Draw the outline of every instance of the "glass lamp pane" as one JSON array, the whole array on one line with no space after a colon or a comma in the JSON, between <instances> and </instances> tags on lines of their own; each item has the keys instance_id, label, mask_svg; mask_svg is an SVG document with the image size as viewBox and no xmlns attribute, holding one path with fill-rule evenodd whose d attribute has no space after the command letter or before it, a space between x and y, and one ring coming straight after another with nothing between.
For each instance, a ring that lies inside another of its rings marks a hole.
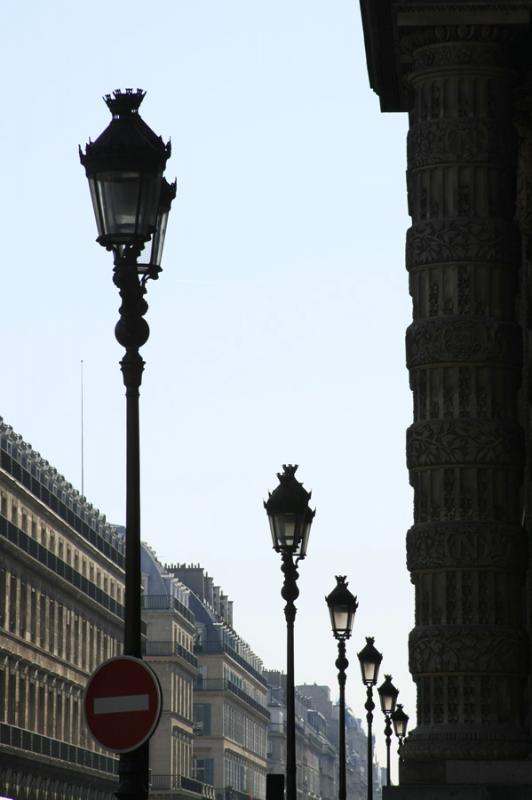
<instances>
[{"instance_id":1,"label":"glass lamp pane","mask_svg":"<svg viewBox=\"0 0 532 800\"><path fill-rule=\"evenodd\" d=\"M297 519L294 515L288 514L278 515L277 520L278 535L279 543L282 547L293 548L296 543L296 523Z\"/></svg>"},{"instance_id":2,"label":"glass lamp pane","mask_svg":"<svg viewBox=\"0 0 532 800\"><path fill-rule=\"evenodd\" d=\"M160 175L152 176L135 172L99 172L91 182L91 190L98 228L100 237L108 244L137 244L147 241L155 228L160 182Z\"/></svg>"},{"instance_id":3,"label":"glass lamp pane","mask_svg":"<svg viewBox=\"0 0 532 800\"><path fill-rule=\"evenodd\" d=\"M332 614L334 621L334 629L339 633L349 632L349 619L350 615L348 609L344 607L338 607L332 610Z\"/></svg>"},{"instance_id":4,"label":"glass lamp pane","mask_svg":"<svg viewBox=\"0 0 532 800\"><path fill-rule=\"evenodd\" d=\"M303 559L306 555L311 526L312 522L312 517L304 523L303 527L303 531L300 546L300 557Z\"/></svg>"},{"instance_id":5,"label":"glass lamp pane","mask_svg":"<svg viewBox=\"0 0 532 800\"><path fill-rule=\"evenodd\" d=\"M150 259L150 263L159 267L161 266L163 250L169 213L167 209L159 214L154 235L152 241L152 246Z\"/></svg>"},{"instance_id":6,"label":"glass lamp pane","mask_svg":"<svg viewBox=\"0 0 532 800\"><path fill-rule=\"evenodd\" d=\"M364 682L369 684L370 683L374 685L377 682L380 663L377 663L371 660L362 660L361 663L361 669Z\"/></svg>"}]
</instances>

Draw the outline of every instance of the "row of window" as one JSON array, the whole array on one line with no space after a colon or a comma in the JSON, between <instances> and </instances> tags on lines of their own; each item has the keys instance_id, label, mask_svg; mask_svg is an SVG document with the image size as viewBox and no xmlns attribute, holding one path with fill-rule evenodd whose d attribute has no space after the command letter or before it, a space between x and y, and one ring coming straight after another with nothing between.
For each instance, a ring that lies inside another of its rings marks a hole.
<instances>
[{"instance_id":1,"label":"row of window","mask_svg":"<svg viewBox=\"0 0 532 800\"><path fill-rule=\"evenodd\" d=\"M175 775L181 775L190 776L192 767L192 738L183 732L176 725L172 729L172 744L171 767L171 773Z\"/></svg>"},{"instance_id":2,"label":"row of window","mask_svg":"<svg viewBox=\"0 0 532 800\"><path fill-rule=\"evenodd\" d=\"M227 752L224 755L224 786L229 787L246 794L254 798L265 798L266 792L266 777L265 770L261 770L256 767L235 754Z\"/></svg>"},{"instance_id":3,"label":"row of window","mask_svg":"<svg viewBox=\"0 0 532 800\"><path fill-rule=\"evenodd\" d=\"M29 512L18 502L16 498L3 490L0 494L0 513L13 524L67 564L119 603L122 603L122 596L123 590L118 581L108 574L58 533L44 524L42 520Z\"/></svg>"},{"instance_id":4,"label":"row of window","mask_svg":"<svg viewBox=\"0 0 532 800\"><path fill-rule=\"evenodd\" d=\"M223 731L224 737L231 739L259 757L266 758L267 730L266 725L257 723L237 707L229 703L224 703L223 710Z\"/></svg>"},{"instance_id":5,"label":"row of window","mask_svg":"<svg viewBox=\"0 0 532 800\"><path fill-rule=\"evenodd\" d=\"M171 710L187 720L192 721L192 706L193 702L192 691L192 683L191 679L185 678L180 672L175 671L172 676L171 694ZM182 774L190 774L188 773L179 773Z\"/></svg>"},{"instance_id":6,"label":"row of window","mask_svg":"<svg viewBox=\"0 0 532 800\"><path fill-rule=\"evenodd\" d=\"M92 672L96 666L120 651L120 644L117 638L104 631L76 610L60 602L50 595L38 590L32 583L0 566L0 627L37 646L45 652L56 656L88 672Z\"/></svg>"},{"instance_id":7,"label":"row of window","mask_svg":"<svg viewBox=\"0 0 532 800\"><path fill-rule=\"evenodd\" d=\"M254 684L242 677L242 675L237 672L226 664L224 664L224 679L230 682L243 691L255 701L264 707L267 707L267 693L265 689L258 690Z\"/></svg>"},{"instance_id":8,"label":"row of window","mask_svg":"<svg viewBox=\"0 0 532 800\"><path fill-rule=\"evenodd\" d=\"M106 753L90 736L84 718L82 706L83 700L83 687L65 683L31 667L21 671L19 662L11 668L8 664L0 670L0 722L71 744L95 752Z\"/></svg>"}]
</instances>

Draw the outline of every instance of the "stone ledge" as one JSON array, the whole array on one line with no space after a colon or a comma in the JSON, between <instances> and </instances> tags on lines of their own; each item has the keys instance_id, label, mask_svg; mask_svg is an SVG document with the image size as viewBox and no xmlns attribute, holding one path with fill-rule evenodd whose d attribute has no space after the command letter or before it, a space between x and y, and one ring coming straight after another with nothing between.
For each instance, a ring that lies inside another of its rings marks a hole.
<instances>
[{"instance_id":1,"label":"stone ledge","mask_svg":"<svg viewBox=\"0 0 532 800\"><path fill-rule=\"evenodd\" d=\"M382 792L382 800L531 800L532 794L532 785L456 785L452 786L430 785L383 787Z\"/></svg>"}]
</instances>

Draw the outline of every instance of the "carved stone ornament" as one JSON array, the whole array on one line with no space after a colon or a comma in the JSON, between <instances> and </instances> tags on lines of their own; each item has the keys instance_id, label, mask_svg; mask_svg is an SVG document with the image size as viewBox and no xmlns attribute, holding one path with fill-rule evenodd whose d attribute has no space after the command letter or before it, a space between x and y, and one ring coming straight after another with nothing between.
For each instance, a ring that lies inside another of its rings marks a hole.
<instances>
[{"instance_id":1,"label":"carved stone ornament","mask_svg":"<svg viewBox=\"0 0 532 800\"><path fill-rule=\"evenodd\" d=\"M458 25L439 25L419 27L403 34L400 39L400 52L406 56L423 47L427 46L452 43L463 45L464 43L473 44L477 43L487 45L495 43L500 44L510 44L523 35L522 31L516 31L503 25L490 25L476 24ZM439 9L450 15L453 11L453 3L442 3ZM464 3L454 5L458 15L464 10ZM438 7L433 5L432 10L437 11ZM490 4L491 9L494 4Z\"/></svg>"},{"instance_id":2,"label":"carved stone ornament","mask_svg":"<svg viewBox=\"0 0 532 800\"><path fill-rule=\"evenodd\" d=\"M442 673L496 674L521 675L525 674L528 666L528 643L525 633L516 629L500 626L478 625L434 625L415 628L409 635L409 660L410 670L414 676Z\"/></svg>"},{"instance_id":3,"label":"carved stone ornament","mask_svg":"<svg viewBox=\"0 0 532 800\"><path fill-rule=\"evenodd\" d=\"M466 42L447 43L439 45L432 45L414 50L412 67L414 71L418 71L443 67L449 67L456 68L470 65L475 66L486 66L505 67L508 62L508 56L504 48L499 43L479 42L471 40Z\"/></svg>"},{"instance_id":4,"label":"carved stone ornament","mask_svg":"<svg viewBox=\"0 0 532 800\"><path fill-rule=\"evenodd\" d=\"M406 251L406 263L408 269L421 265L454 261L509 262L514 264L518 251L518 238L514 224L500 219L462 218L454 218L420 222L412 226L407 232Z\"/></svg>"},{"instance_id":5,"label":"carved stone ornament","mask_svg":"<svg viewBox=\"0 0 532 800\"><path fill-rule=\"evenodd\" d=\"M518 425L502 421L466 418L458 419L431 420L414 423L407 431L407 464L409 469L450 464L484 464L506 466L517 468L521 465L523 457L523 438L522 431Z\"/></svg>"},{"instance_id":6,"label":"carved stone ornament","mask_svg":"<svg viewBox=\"0 0 532 800\"><path fill-rule=\"evenodd\" d=\"M410 169L452 162L468 163L489 162L503 166L512 161L514 142L514 136L510 128L501 126L500 122L486 119L468 118L464 119L447 119L424 121L413 125L408 133L407 144L408 162Z\"/></svg>"},{"instance_id":7,"label":"carved stone ornament","mask_svg":"<svg viewBox=\"0 0 532 800\"><path fill-rule=\"evenodd\" d=\"M523 110L514 117L514 123L517 129L519 138L516 198L516 216L521 231L528 236L532 236L532 112Z\"/></svg>"},{"instance_id":8,"label":"carved stone ornament","mask_svg":"<svg viewBox=\"0 0 532 800\"><path fill-rule=\"evenodd\" d=\"M410 325L406 333L406 345L407 365L409 369L432 364L463 362L512 366L519 368L521 364L521 335L517 325L484 317L480 318L454 316L417 321Z\"/></svg>"},{"instance_id":9,"label":"carved stone ornament","mask_svg":"<svg viewBox=\"0 0 532 800\"><path fill-rule=\"evenodd\" d=\"M472 522L444 522L419 524L412 526L407 534L407 565L411 572L434 569L465 569L472 568L498 570L520 574L527 570L528 547L524 531L518 526L489 522L478 523Z\"/></svg>"}]
</instances>

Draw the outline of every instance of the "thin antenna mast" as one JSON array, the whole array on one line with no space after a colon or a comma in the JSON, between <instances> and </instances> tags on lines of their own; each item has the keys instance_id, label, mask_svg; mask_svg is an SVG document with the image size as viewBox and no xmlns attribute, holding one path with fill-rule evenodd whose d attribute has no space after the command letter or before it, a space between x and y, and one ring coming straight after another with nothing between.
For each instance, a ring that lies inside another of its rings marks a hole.
<instances>
[{"instance_id":1,"label":"thin antenna mast","mask_svg":"<svg viewBox=\"0 0 532 800\"><path fill-rule=\"evenodd\" d=\"M80 389L81 411L81 493L83 497L85 495L84 488L84 376L83 369L84 363L81 359L80 366L80 383L81 381Z\"/></svg>"}]
</instances>

